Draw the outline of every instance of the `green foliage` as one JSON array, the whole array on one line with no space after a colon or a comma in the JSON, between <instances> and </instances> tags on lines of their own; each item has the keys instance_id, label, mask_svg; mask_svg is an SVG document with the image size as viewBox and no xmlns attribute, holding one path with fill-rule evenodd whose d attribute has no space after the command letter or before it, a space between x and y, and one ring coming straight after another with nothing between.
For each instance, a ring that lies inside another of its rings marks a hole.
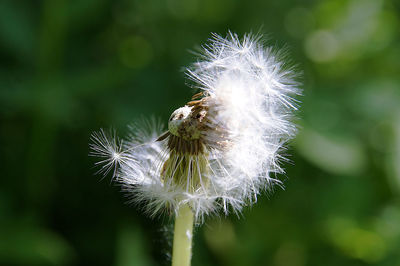
<instances>
[{"instance_id":1,"label":"green foliage","mask_svg":"<svg viewBox=\"0 0 400 266\"><path fill-rule=\"evenodd\" d=\"M122 133L128 129L124 126L144 116L157 115L167 121L171 112L188 100L193 91L186 87L182 69L196 58L188 52L210 37L210 32L225 34L228 29L241 34L251 31L270 34L271 43L281 47L287 42L291 56L303 72L304 93L299 122L301 126L298 137L291 145L290 158L295 164L286 164L285 190L260 196L257 204L238 217L207 219L205 225L195 230L193 265L264 265L287 266L322 265L400 265L400 66L399 3L394 0L280 1L120 0L58 0L24 1L2 0L0 6L0 155L1 162L0 209L0 265L168 265L170 230L160 230L171 222L164 218L154 221L142 214L139 208L127 206L117 187L110 186L107 178L100 183L88 155L88 143L91 132L100 128L112 126Z\"/></svg>"}]
</instances>

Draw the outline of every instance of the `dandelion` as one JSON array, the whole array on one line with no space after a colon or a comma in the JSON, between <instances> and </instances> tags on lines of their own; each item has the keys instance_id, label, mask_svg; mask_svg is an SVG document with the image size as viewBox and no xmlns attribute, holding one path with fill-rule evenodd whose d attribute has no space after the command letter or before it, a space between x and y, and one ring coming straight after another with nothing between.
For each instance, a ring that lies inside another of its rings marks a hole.
<instances>
[{"instance_id":1,"label":"dandelion","mask_svg":"<svg viewBox=\"0 0 400 266\"><path fill-rule=\"evenodd\" d=\"M239 213L243 207L256 202L259 193L282 183L275 176L283 171L279 164L284 159L280 154L286 142L295 136L296 126L291 122L292 112L297 109L297 101L292 97L301 94L293 70L281 60L284 56L270 47L264 47L259 38L247 35L241 40L232 32L225 38L214 34L209 44L204 46L199 61L187 69L187 75L199 92L184 106L174 111L168 122L168 130L164 132L161 125L153 119L144 126L136 125L132 128L132 134L124 143L106 136L104 131L93 134L92 149L95 155L104 158L102 171L108 172L114 167L114 180L122 185L123 189L129 196L132 202L142 205L149 214L153 216L164 212L175 215L175 234L173 250L173 265L190 265L192 229L194 221L201 222L204 216L221 211L226 214L230 212Z\"/></svg>"}]
</instances>

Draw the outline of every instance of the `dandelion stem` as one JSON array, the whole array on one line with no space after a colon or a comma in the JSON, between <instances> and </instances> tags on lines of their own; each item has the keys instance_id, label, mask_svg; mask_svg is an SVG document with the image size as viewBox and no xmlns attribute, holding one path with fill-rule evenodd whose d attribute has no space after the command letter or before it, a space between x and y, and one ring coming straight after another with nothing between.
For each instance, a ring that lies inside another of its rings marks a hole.
<instances>
[{"instance_id":1,"label":"dandelion stem","mask_svg":"<svg viewBox=\"0 0 400 266\"><path fill-rule=\"evenodd\" d=\"M173 243L172 260L172 266L190 266L191 262L191 255L192 239L193 227L194 215L192 211L189 206L185 204L179 210L175 220L174 237Z\"/></svg>"}]
</instances>

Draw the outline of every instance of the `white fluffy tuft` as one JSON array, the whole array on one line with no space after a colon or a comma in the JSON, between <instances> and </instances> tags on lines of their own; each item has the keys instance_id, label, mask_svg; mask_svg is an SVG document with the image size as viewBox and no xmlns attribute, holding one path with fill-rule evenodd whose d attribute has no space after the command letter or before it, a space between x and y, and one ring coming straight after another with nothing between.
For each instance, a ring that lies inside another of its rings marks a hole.
<instances>
[{"instance_id":1,"label":"white fluffy tuft","mask_svg":"<svg viewBox=\"0 0 400 266\"><path fill-rule=\"evenodd\" d=\"M140 126L132 129L132 135L123 145L117 145L118 141L114 137L108 138L103 131L94 134L92 148L95 155L107 158L102 161L103 171L108 172L113 166L117 166L116 180L121 183L133 202L142 203L152 216L167 209L176 212L182 204L189 204L198 218L222 209L226 215L231 210L239 213L243 206L255 202L260 192L281 182L273 177L284 170L278 165L282 158L279 154L285 143L295 135L297 127L290 121L292 112L297 109L296 99L292 98L300 93L293 71L281 60L282 56L270 47L265 48L257 37L247 35L241 40L234 34L230 33L226 39L215 34L209 45L204 47L202 59L187 70L188 77L196 83L195 87L202 91L212 99L208 112L214 112L210 126L223 129L229 140L229 147L222 149L217 145L208 147L208 152L205 156L209 166L209 173L199 173L211 183L193 191L170 182L164 182L161 172L164 164L170 157L165 141L155 141L162 133L162 128L154 120L147 125L147 130ZM202 136L206 143L219 143L219 132L208 130ZM198 160L194 157L188 160Z\"/></svg>"}]
</instances>

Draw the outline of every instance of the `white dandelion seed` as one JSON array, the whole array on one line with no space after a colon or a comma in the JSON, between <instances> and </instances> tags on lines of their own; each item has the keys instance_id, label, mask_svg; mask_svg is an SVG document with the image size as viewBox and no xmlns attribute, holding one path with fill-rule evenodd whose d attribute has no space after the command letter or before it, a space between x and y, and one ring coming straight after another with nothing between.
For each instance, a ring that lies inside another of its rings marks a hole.
<instances>
[{"instance_id":1,"label":"white dandelion seed","mask_svg":"<svg viewBox=\"0 0 400 266\"><path fill-rule=\"evenodd\" d=\"M91 142L90 147L91 151L89 155L102 159L94 164L100 166L100 170L96 173L102 173L106 175L112 170L114 170L113 176L117 175L116 174L117 167L120 162L125 160L124 152L122 149L122 142L115 136L115 132L107 133L102 129L98 132L94 132L91 137Z\"/></svg>"},{"instance_id":2,"label":"white dandelion seed","mask_svg":"<svg viewBox=\"0 0 400 266\"><path fill-rule=\"evenodd\" d=\"M92 148L94 154L104 159L101 163L106 173L116 166L114 173L115 180L120 183L133 202L141 203L152 216L164 211L176 213L182 205L189 205L198 220L204 216L222 209L227 215L229 211L240 212L242 208L255 202L259 193L281 183L275 177L277 173L284 173L279 164L283 158L279 153L284 147L285 143L295 135L296 127L291 121L293 111L297 109L296 100L292 97L300 94L299 85L295 80L295 75L285 62L281 61L282 55L270 47L265 48L258 38L247 35L241 41L236 34L229 33L227 39L217 35L204 47L201 59L186 71L188 76L200 91L189 103L173 112L168 123L168 130L164 134L161 128L154 120L148 124L146 128L134 127L131 136L124 143L120 143L114 138L107 138L103 131L94 134Z\"/></svg>"}]
</instances>

